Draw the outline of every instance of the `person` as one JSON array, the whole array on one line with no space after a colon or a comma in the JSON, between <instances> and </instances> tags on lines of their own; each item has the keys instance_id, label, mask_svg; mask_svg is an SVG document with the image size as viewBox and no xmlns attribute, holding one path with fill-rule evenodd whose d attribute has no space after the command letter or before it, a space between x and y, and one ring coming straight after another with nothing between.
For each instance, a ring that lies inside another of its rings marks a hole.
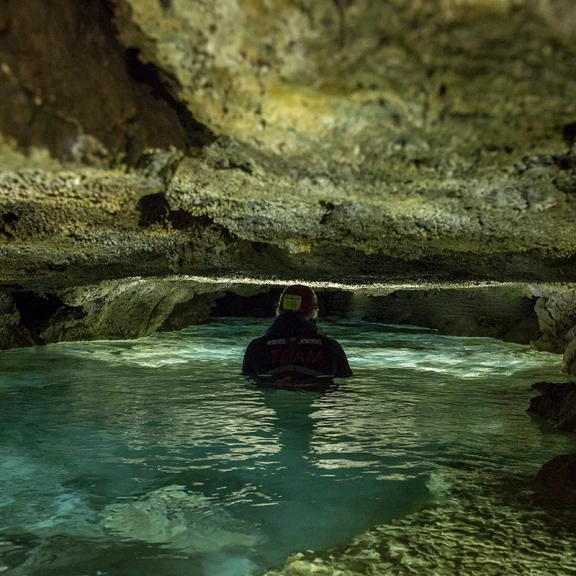
<instances>
[{"instance_id":1,"label":"person","mask_svg":"<svg viewBox=\"0 0 576 576\"><path fill-rule=\"evenodd\" d=\"M276 318L264 336L255 339L250 342L244 354L242 373L253 384L278 388L325 388L333 386L333 378L346 378L353 375L344 351L337 341L319 333L315 321L318 311L318 303L316 293L310 288L300 284L288 286L282 293L278 304Z\"/></svg>"}]
</instances>

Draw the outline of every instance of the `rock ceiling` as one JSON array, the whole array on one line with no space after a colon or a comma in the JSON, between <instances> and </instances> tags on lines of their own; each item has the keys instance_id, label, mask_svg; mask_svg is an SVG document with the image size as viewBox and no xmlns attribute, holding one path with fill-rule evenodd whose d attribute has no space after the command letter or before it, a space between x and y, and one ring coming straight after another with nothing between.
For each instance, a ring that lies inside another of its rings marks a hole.
<instances>
[{"instance_id":1,"label":"rock ceiling","mask_svg":"<svg viewBox=\"0 0 576 576\"><path fill-rule=\"evenodd\" d=\"M492 282L572 282L576 280L576 5L570 0L99 0L29 0L20 3L0 0L0 282L5 286L45 289L134 276L241 276L263 280L298 278L313 281L456 284Z\"/></svg>"}]
</instances>

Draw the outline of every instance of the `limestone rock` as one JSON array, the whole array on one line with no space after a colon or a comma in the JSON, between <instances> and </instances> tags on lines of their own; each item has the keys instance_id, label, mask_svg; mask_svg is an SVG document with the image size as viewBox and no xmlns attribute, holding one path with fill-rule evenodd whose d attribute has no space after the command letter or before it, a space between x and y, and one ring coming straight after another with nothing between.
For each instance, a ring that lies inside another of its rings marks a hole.
<instances>
[{"instance_id":1,"label":"limestone rock","mask_svg":"<svg viewBox=\"0 0 576 576\"><path fill-rule=\"evenodd\" d=\"M217 284L204 284L176 279L154 279L132 278L127 280L107 281L47 292L17 291L10 293L0 293L0 349L65 341L113 339L129 339L147 336L160 328L174 330L206 320L217 297L222 294Z\"/></svg>"},{"instance_id":2,"label":"limestone rock","mask_svg":"<svg viewBox=\"0 0 576 576\"><path fill-rule=\"evenodd\" d=\"M560 13L564 26L575 11L556 2L547 12L547 23L531 1L518 10L513 2L474 0L430 0L423 2L360 0L350 3L278 1L274 3L216 0L208 4L171 2L168 8L155 0L116 0L116 21L123 44L138 47L143 63L153 62L171 73L172 88L200 120L215 132L232 135L284 156L304 158L314 166L343 163L355 166L376 166L383 158L404 160L407 171L415 159L432 171L444 162L429 162L433 148L443 140L449 152L445 166L447 170L467 164L475 147L505 147L529 147L524 130L509 131L496 119L503 113L518 126L540 126L529 139L543 138L551 143L552 134L541 125L542 115L557 113L548 93L555 97L568 83L560 73L561 61L555 59ZM541 82L539 64L547 67L547 82ZM491 65L487 68L476 63L478 59Z\"/></svg>"},{"instance_id":3,"label":"limestone rock","mask_svg":"<svg viewBox=\"0 0 576 576\"><path fill-rule=\"evenodd\" d=\"M224 292L212 292L205 294L195 294L191 299L176 304L172 311L158 328L159 331L175 331L180 330L188 326L200 324L206 321L210 315L212 310L216 303L216 300L224 295Z\"/></svg>"},{"instance_id":4,"label":"limestone rock","mask_svg":"<svg viewBox=\"0 0 576 576\"><path fill-rule=\"evenodd\" d=\"M552 287L540 286L536 291L538 298L535 305L535 309L542 334L541 338L532 343L533 347L537 349L551 352L562 353L566 350L567 345L574 337L573 331L576 327L576 293L571 286L558 286Z\"/></svg>"},{"instance_id":5,"label":"limestone rock","mask_svg":"<svg viewBox=\"0 0 576 576\"><path fill-rule=\"evenodd\" d=\"M371 297L368 303L364 305L364 317L369 320L393 324L407 324L437 329L441 334L465 336L481 336L498 338L503 340L527 344L541 335L536 315L534 311L535 299L528 297L529 290L519 287L514 289L509 288L494 287L490 289L478 290L471 289L465 290L426 290L398 291L386 296Z\"/></svg>"},{"instance_id":6,"label":"limestone rock","mask_svg":"<svg viewBox=\"0 0 576 576\"><path fill-rule=\"evenodd\" d=\"M46 148L56 157L91 161L101 154L78 149L78 144L88 135L101 141L109 152L108 160L124 158L133 161L149 146L186 146L188 137L177 112L165 98L158 97L162 90L161 80L157 80L155 92L143 79L152 72L141 67L135 51L127 51L119 44L108 7L105 3L91 0L81 4L71 0L58 0L50 7L42 0L31 0L28 4L8 2L0 3L0 133L16 139L24 150L31 146Z\"/></svg>"},{"instance_id":7,"label":"limestone rock","mask_svg":"<svg viewBox=\"0 0 576 576\"><path fill-rule=\"evenodd\" d=\"M162 545L187 552L211 552L228 548L253 546L263 539L257 528L238 520L212 500L200 494L195 494L183 486L172 485L149 493L132 501L109 505L101 513L103 525L111 532L119 536Z\"/></svg>"},{"instance_id":8,"label":"limestone rock","mask_svg":"<svg viewBox=\"0 0 576 576\"><path fill-rule=\"evenodd\" d=\"M0 349L28 346L33 345L34 341L27 329L21 325L21 318L13 299L9 294L0 292Z\"/></svg>"},{"instance_id":9,"label":"limestone rock","mask_svg":"<svg viewBox=\"0 0 576 576\"><path fill-rule=\"evenodd\" d=\"M537 475L534 496L535 503L546 506L555 507L571 507L576 508L576 454L559 455L542 466Z\"/></svg>"},{"instance_id":10,"label":"limestone rock","mask_svg":"<svg viewBox=\"0 0 576 576\"><path fill-rule=\"evenodd\" d=\"M571 374L576 374L576 338L573 338L565 349L563 357L563 369L566 373Z\"/></svg>"},{"instance_id":11,"label":"limestone rock","mask_svg":"<svg viewBox=\"0 0 576 576\"><path fill-rule=\"evenodd\" d=\"M59 295L68 306L82 307L87 317L77 324L78 329L86 331L88 337L83 339L122 339L142 337L150 334L156 330L172 312L175 306L181 302L190 300L194 294L212 290L212 286L207 287L190 283L183 283L175 281L136 278L126 281L111 281L64 290ZM52 322L49 330L57 330L57 323ZM43 338L51 334L48 332L43 332ZM58 337L53 337L50 341L58 341ZM205 310L201 305L199 310ZM79 339L74 337L69 339Z\"/></svg>"}]
</instances>

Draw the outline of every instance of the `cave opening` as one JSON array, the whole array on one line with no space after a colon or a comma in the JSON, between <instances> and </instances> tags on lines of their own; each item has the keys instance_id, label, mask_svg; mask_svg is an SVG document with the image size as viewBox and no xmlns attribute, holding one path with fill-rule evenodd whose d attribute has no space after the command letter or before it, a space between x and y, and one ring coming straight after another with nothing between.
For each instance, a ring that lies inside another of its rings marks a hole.
<instances>
[{"instance_id":1,"label":"cave opening","mask_svg":"<svg viewBox=\"0 0 576 576\"><path fill-rule=\"evenodd\" d=\"M538 341L543 335L535 308L538 298L522 289L498 288L478 289L410 289L390 290L383 294L373 294L363 290L317 289L318 305L318 318L337 318L395 325L404 325L434 329L441 334L463 336L485 336L525 344ZM282 289L277 286L255 286L250 289L228 290L214 301L210 317L237 317L274 318Z\"/></svg>"}]
</instances>

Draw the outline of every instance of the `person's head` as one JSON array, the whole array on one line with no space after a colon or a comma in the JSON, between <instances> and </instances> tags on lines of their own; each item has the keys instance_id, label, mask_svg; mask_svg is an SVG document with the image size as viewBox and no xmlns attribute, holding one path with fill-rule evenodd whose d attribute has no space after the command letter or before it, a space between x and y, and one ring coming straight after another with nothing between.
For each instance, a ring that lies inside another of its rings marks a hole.
<instances>
[{"instance_id":1,"label":"person's head","mask_svg":"<svg viewBox=\"0 0 576 576\"><path fill-rule=\"evenodd\" d=\"M307 318L316 318L318 311L318 304L315 292L309 287L302 285L291 285L284 289L281 295L277 310L277 315L289 312L295 312L302 315Z\"/></svg>"}]
</instances>

